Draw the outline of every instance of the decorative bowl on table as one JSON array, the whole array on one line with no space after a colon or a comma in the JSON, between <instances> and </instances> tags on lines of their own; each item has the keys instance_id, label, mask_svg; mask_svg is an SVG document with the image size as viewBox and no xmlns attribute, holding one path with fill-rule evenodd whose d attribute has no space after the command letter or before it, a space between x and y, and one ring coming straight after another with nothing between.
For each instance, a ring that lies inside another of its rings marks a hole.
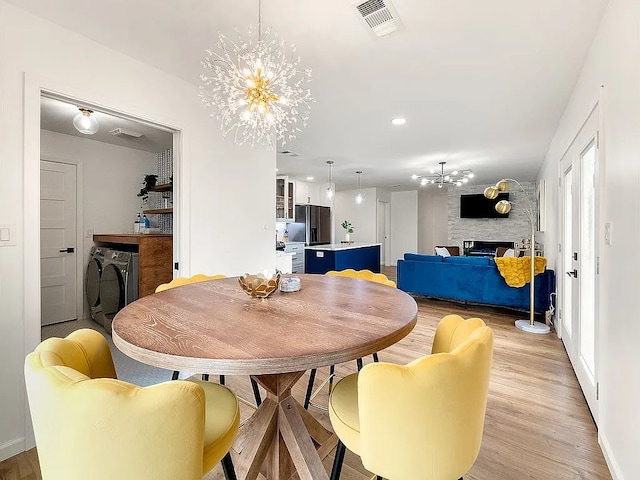
<instances>
[{"instance_id":1,"label":"decorative bowl on table","mask_svg":"<svg viewBox=\"0 0 640 480\"><path fill-rule=\"evenodd\" d=\"M277 290L280 282L280 273L277 273L268 278L264 274L260 273L255 275L251 275L247 273L239 277L239 283L243 290L250 296L258 298L265 298Z\"/></svg>"}]
</instances>

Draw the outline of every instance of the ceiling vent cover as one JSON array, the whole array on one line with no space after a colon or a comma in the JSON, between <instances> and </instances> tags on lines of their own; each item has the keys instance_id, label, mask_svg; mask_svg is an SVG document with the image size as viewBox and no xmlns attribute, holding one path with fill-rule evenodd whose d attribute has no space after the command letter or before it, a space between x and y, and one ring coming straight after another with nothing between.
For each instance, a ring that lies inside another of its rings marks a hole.
<instances>
[{"instance_id":1,"label":"ceiling vent cover","mask_svg":"<svg viewBox=\"0 0 640 480\"><path fill-rule=\"evenodd\" d=\"M139 132L119 127L118 127L116 128L115 128L109 132L111 135L118 136L127 136L137 138L141 137L143 134Z\"/></svg>"},{"instance_id":2,"label":"ceiling vent cover","mask_svg":"<svg viewBox=\"0 0 640 480\"><path fill-rule=\"evenodd\" d=\"M368 1L356 3L356 8L372 33L377 37L385 37L398 30L401 29L402 25L394 8L388 0L366 0Z\"/></svg>"}]
</instances>

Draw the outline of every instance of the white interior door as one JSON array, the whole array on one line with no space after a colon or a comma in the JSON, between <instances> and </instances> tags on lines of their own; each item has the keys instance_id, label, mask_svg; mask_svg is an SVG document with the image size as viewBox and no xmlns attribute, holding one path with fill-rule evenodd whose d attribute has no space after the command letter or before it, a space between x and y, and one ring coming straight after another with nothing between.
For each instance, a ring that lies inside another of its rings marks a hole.
<instances>
[{"instance_id":1,"label":"white interior door","mask_svg":"<svg viewBox=\"0 0 640 480\"><path fill-rule=\"evenodd\" d=\"M597 240L598 131L598 110L596 107L582 128L561 162L562 235L561 242L561 279L559 283L561 298L561 336L594 419L598 422L597 361L598 306L598 251Z\"/></svg>"},{"instance_id":2,"label":"white interior door","mask_svg":"<svg viewBox=\"0 0 640 480\"><path fill-rule=\"evenodd\" d=\"M77 319L76 288L77 290L76 249L77 227L76 208L76 180L77 174L75 165L46 161L41 161L41 207L40 212L41 266L41 323L44 325Z\"/></svg>"}]
</instances>

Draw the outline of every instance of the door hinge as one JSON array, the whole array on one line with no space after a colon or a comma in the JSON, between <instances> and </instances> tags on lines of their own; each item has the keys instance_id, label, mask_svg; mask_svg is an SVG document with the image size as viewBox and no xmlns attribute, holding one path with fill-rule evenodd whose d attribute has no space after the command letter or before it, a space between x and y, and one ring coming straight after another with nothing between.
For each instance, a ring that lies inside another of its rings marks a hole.
<instances>
[{"instance_id":1,"label":"door hinge","mask_svg":"<svg viewBox=\"0 0 640 480\"><path fill-rule=\"evenodd\" d=\"M562 253L562 245L560 242L558 245L558 253Z\"/></svg>"},{"instance_id":2,"label":"door hinge","mask_svg":"<svg viewBox=\"0 0 640 480\"><path fill-rule=\"evenodd\" d=\"M562 309L560 308L558 308L558 320L561 320L562 318Z\"/></svg>"},{"instance_id":3,"label":"door hinge","mask_svg":"<svg viewBox=\"0 0 640 480\"><path fill-rule=\"evenodd\" d=\"M599 382L596 382L596 400L599 400Z\"/></svg>"},{"instance_id":4,"label":"door hinge","mask_svg":"<svg viewBox=\"0 0 640 480\"><path fill-rule=\"evenodd\" d=\"M600 256L596 257L596 274L599 274L599 257Z\"/></svg>"},{"instance_id":5,"label":"door hinge","mask_svg":"<svg viewBox=\"0 0 640 480\"><path fill-rule=\"evenodd\" d=\"M600 130L596 131L596 148L599 149L600 147Z\"/></svg>"},{"instance_id":6,"label":"door hinge","mask_svg":"<svg viewBox=\"0 0 640 480\"><path fill-rule=\"evenodd\" d=\"M175 270L179 270L179 262L175 262L174 264L174 268Z\"/></svg>"},{"instance_id":7,"label":"door hinge","mask_svg":"<svg viewBox=\"0 0 640 480\"><path fill-rule=\"evenodd\" d=\"M562 186L562 179L560 176L558 179L558 187L561 188Z\"/></svg>"}]
</instances>

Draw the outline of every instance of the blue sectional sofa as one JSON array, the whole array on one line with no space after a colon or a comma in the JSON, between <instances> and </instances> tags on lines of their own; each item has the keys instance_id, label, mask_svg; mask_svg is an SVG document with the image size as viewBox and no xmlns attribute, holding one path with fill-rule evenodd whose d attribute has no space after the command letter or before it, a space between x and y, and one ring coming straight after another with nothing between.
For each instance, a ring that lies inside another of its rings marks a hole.
<instances>
[{"instance_id":1,"label":"blue sectional sofa","mask_svg":"<svg viewBox=\"0 0 640 480\"><path fill-rule=\"evenodd\" d=\"M410 294L481 304L505 307L529 311L530 299L529 284L519 288L509 286L499 272L493 257L453 256L447 257L406 253L403 260L397 262L397 287ZM548 310L550 303L550 293L555 291L555 275L553 270L548 270L535 276L535 312L540 313Z\"/></svg>"}]
</instances>

